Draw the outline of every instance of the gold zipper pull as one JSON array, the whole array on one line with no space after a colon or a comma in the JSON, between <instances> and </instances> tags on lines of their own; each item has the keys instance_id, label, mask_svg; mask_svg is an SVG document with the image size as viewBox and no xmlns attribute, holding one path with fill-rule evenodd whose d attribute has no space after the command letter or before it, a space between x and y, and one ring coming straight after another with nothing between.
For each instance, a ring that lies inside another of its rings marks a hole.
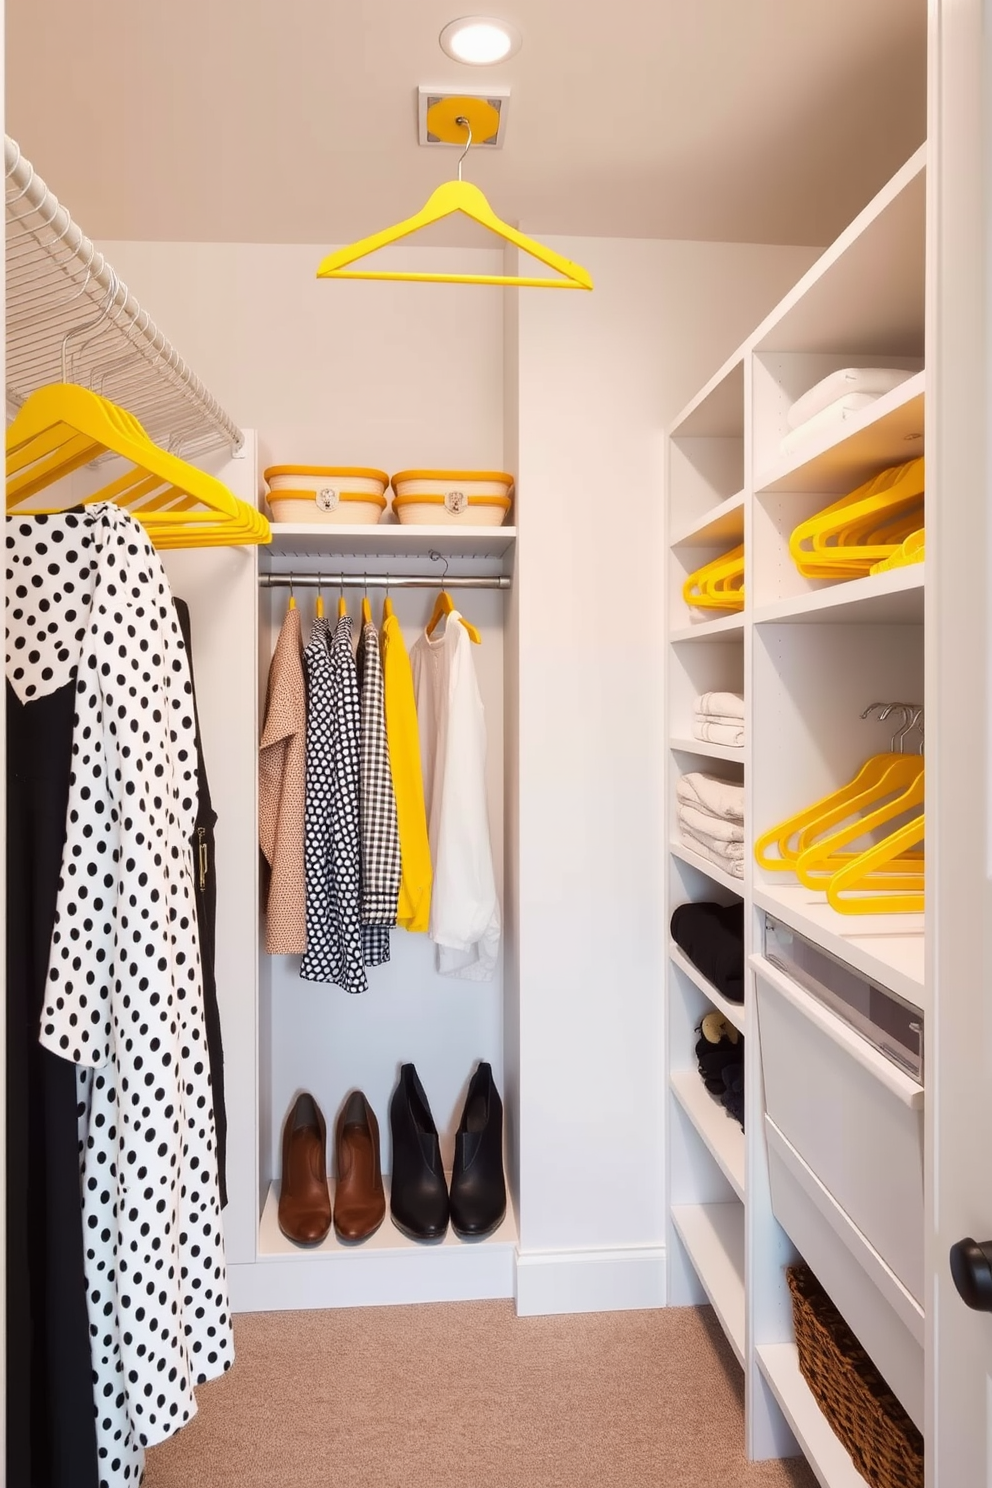
<instances>
[{"instance_id":1,"label":"gold zipper pull","mask_svg":"<svg viewBox=\"0 0 992 1488\"><path fill-rule=\"evenodd\" d=\"M209 864L209 853L206 838L206 829L202 827L197 827L197 834L199 841L198 855L199 859L199 887L201 892L205 890Z\"/></svg>"}]
</instances>

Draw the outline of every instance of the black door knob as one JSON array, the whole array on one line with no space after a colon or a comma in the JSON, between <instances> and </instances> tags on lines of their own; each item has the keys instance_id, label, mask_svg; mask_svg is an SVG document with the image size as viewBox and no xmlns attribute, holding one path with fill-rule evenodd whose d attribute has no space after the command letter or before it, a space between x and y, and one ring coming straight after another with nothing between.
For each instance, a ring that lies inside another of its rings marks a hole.
<instances>
[{"instance_id":1,"label":"black door knob","mask_svg":"<svg viewBox=\"0 0 992 1488\"><path fill-rule=\"evenodd\" d=\"M950 1265L952 1278L959 1294L968 1307L980 1311L992 1312L992 1241L978 1242L969 1236L953 1245L950 1252Z\"/></svg>"}]
</instances>

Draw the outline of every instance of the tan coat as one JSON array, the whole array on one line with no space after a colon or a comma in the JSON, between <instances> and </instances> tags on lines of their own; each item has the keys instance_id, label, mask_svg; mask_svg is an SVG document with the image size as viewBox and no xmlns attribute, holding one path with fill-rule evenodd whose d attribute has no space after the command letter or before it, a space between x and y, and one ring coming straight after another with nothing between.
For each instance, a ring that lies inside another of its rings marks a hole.
<instances>
[{"instance_id":1,"label":"tan coat","mask_svg":"<svg viewBox=\"0 0 992 1488\"><path fill-rule=\"evenodd\" d=\"M295 606L288 611L278 639L269 672L264 726L259 749L259 843L271 870L267 902L266 949L269 954L303 954L306 946L304 843L306 702L300 615Z\"/></svg>"}]
</instances>

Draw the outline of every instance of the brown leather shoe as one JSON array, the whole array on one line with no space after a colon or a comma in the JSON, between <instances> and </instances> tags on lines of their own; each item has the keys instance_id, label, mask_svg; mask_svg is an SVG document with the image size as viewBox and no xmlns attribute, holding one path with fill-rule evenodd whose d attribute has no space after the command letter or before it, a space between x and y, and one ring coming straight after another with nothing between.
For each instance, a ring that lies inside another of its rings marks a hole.
<instances>
[{"instance_id":1,"label":"brown leather shoe","mask_svg":"<svg viewBox=\"0 0 992 1488\"><path fill-rule=\"evenodd\" d=\"M356 1090L350 1094L338 1118L336 1129L336 1159L337 1179L334 1208L334 1226L337 1237L343 1242L356 1243L367 1239L379 1229L385 1215L385 1198L381 1173L378 1121L363 1093Z\"/></svg>"},{"instance_id":2,"label":"brown leather shoe","mask_svg":"<svg viewBox=\"0 0 992 1488\"><path fill-rule=\"evenodd\" d=\"M316 1246L326 1237L331 1225L331 1204L326 1172L326 1122L312 1095L304 1093L299 1096L284 1126L282 1150L282 1179L277 1220L283 1235L298 1245Z\"/></svg>"}]
</instances>

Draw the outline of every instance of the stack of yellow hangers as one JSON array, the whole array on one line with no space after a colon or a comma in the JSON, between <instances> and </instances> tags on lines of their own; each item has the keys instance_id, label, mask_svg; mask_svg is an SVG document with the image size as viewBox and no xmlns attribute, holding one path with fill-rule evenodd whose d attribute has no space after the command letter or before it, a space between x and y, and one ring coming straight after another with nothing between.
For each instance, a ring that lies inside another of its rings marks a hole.
<instances>
[{"instance_id":1,"label":"stack of yellow hangers","mask_svg":"<svg viewBox=\"0 0 992 1488\"><path fill-rule=\"evenodd\" d=\"M849 914L906 913L924 910L924 762L922 756L900 752L904 736L921 722L922 710L896 703L884 709L881 718L897 708L904 714L905 726L893 739L890 752L870 757L850 783L783 821L759 838L755 845L755 860L767 870L793 872L805 887L825 892L828 903L837 911ZM862 851L849 851L850 843L874 834L910 813L909 818ZM865 711L864 717L883 705L875 704Z\"/></svg>"},{"instance_id":2,"label":"stack of yellow hangers","mask_svg":"<svg viewBox=\"0 0 992 1488\"><path fill-rule=\"evenodd\" d=\"M698 608L732 611L741 611L744 606L744 547L741 545L721 557L708 563L688 576L683 587L683 597L687 605Z\"/></svg>"},{"instance_id":3,"label":"stack of yellow hangers","mask_svg":"<svg viewBox=\"0 0 992 1488\"><path fill-rule=\"evenodd\" d=\"M7 515L40 515L61 511L72 505L112 501L127 509L145 528L157 549L269 543L269 522L256 509L233 495L220 481L157 446L134 417L105 398L73 383L47 385L32 393L7 429ZM51 504L37 500L39 493L108 452L131 464L127 473L79 499L69 485Z\"/></svg>"},{"instance_id":4,"label":"stack of yellow hangers","mask_svg":"<svg viewBox=\"0 0 992 1488\"><path fill-rule=\"evenodd\" d=\"M861 577L880 569L923 560L924 461L923 457L887 470L797 526L790 537L790 552L800 572L809 579L843 579Z\"/></svg>"}]
</instances>

